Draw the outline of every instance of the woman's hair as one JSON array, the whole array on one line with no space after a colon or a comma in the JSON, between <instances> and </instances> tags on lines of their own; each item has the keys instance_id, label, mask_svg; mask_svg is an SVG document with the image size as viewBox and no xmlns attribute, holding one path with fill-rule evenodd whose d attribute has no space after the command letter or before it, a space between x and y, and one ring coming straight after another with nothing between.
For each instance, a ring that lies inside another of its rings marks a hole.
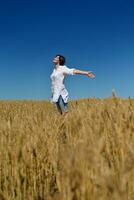
<instances>
[{"instance_id":1,"label":"woman's hair","mask_svg":"<svg viewBox=\"0 0 134 200\"><path fill-rule=\"evenodd\" d=\"M65 57L61 55L56 55L56 57L59 56L59 61L61 66L62 64L62 67L65 63Z\"/></svg>"}]
</instances>

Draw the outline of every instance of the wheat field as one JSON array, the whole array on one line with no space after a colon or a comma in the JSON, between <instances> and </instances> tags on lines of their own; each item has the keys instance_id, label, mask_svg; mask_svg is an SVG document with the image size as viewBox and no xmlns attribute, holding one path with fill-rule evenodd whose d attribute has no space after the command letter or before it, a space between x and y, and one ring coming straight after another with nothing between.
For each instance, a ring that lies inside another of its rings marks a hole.
<instances>
[{"instance_id":1,"label":"wheat field","mask_svg":"<svg viewBox=\"0 0 134 200\"><path fill-rule=\"evenodd\" d=\"M0 200L134 200L134 99L122 99L113 96L112 98L102 99L93 98L70 101L69 103L70 111L65 117L61 116L53 105L46 101L0 101Z\"/></svg>"}]
</instances>

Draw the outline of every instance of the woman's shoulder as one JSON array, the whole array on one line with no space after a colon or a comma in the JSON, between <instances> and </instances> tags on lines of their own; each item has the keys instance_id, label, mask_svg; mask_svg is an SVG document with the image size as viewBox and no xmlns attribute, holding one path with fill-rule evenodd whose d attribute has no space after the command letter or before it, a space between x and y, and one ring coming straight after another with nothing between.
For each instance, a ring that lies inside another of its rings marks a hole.
<instances>
[{"instance_id":1,"label":"woman's shoulder","mask_svg":"<svg viewBox=\"0 0 134 200\"><path fill-rule=\"evenodd\" d=\"M61 68L63 69L67 69L68 67L66 65L62 65Z\"/></svg>"}]
</instances>

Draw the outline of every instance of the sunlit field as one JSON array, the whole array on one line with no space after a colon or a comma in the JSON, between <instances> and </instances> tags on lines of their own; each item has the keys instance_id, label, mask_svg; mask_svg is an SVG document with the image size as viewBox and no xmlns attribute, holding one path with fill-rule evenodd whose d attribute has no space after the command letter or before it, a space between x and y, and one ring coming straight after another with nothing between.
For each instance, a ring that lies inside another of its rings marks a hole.
<instances>
[{"instance_id":1,"label":"sunlit field","mask_svg":"<svg viewBox=\"0 0 134 200\"><path fill-rule=\"evenodd\" d=\"M107 99L101 99L93 98L70 101L69 104L70 112L64 117L60 115L56 109L51 103L44 101L0 101L0 200L134 200L134 99L122 99L114 96Z\"/></svg>"}]
</instances>

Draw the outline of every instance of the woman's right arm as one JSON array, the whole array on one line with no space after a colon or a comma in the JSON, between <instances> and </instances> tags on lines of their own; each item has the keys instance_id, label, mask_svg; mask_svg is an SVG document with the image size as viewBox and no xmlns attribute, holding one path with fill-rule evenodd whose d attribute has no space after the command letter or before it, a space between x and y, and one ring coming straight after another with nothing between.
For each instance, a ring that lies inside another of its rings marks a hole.
<instances>
[{"instance_id":1,"label":"woman's right arm","mask_svg":"<svg viewBox=\"0 0 134 200\"><path fill-rule=\"evenodd\" d=\"M72 72L75 74L85 75L89 77L90 78L95 78L95 75L90 71L83 71L76 69Z\"/></svg>"}]
</instances>

